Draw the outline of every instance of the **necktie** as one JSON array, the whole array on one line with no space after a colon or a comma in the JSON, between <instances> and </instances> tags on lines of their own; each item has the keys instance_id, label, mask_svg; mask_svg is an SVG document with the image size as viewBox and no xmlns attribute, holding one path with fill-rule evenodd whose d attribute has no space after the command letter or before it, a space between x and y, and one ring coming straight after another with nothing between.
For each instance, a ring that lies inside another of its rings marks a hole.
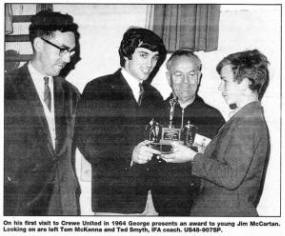
<instances>
[{"instance_id":1,"label":"necktie","mask_svg":"<svg viewBox=\"0 0 285 236\"><path fill-rule=\"evenodd\" d=\"M139 89L140 87L138 102L139 107L141 104L144 91L142 83L139 83Z\"/></svg>"},{"instance_id":2,"label":"necktie","mask_svg":"<svg viewBox=\"0 0 285 236\"><path fill-rule=\"evenodd\" d=\"M49 86L49 77L44 77L44 101L47 106L50 111L51 109L51 92Z\"/></svg>"}]
</instances>

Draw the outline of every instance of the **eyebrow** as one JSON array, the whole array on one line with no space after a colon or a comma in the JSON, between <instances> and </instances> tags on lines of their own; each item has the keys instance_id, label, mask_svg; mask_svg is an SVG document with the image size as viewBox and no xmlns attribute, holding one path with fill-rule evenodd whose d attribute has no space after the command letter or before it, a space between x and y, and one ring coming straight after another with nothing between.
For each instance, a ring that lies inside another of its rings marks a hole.
<instances>
[{"instance_id":1,"label":"eyebrow","mask_svg":"<svg viewBox=\"0 0 285 236\"><path fill-rule=\"evenodd\" d=\"M75 50L75 47L71 48L70 47L63 44L61 47L69 51L70 51L70 52Z\"/></svg>"},{"instance_id":2,"label":"eyebrow","mask_svg":"<svg viewBox=\"0 0 285 236\"><path fill-rule=\"evenodd\" d=\"M71 52L71 51L75 51L76 47L76 45L72 48L71 48L68 46L64 44L61 44L60 48L61 46L62 48L67 50Z\"/></svg>"},{"instance_id":3,"label":"eyebrow","mask_svg":"<svg viewBox=\"0 0 285 236\"><path fill-rule=\"evenodd\" d=\"M144 48L137 48L138 52L149 54L151 53L149 52L144 50ZM159 52L156 51L154 52L150 50L150 51L154 53L153 57L154 56L159 56ZM148 50L147 48L146 50Z\"/></svg>"},{"instance_id":4,"label":"eyebrow","mask_svg":"<svg viewBox=\"0 0 285 236\"><path fill-rule=\"evenodd\" d=\"M143 53L148 54L150 53L142 50L138 50L139 53Z\"/></svg>"}]
</instances>

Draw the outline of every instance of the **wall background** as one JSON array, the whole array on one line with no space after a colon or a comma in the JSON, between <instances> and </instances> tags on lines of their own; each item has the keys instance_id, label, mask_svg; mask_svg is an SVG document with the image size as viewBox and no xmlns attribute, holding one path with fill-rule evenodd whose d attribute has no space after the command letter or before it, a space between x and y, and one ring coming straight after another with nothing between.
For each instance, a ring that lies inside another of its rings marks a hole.
<instances>
[{"instance_id":1,"label":"wall background","mask_svg":"<svg viewBox=\"0 0 285 236\"><path fill-rule=\"evenodd\" d=\"M208 53L198 52L203 64L203 76L199 93L209 104L219 109L227 119L228 109L217 89L219 82L219 77L215 70L216 65L222 58L230 53L242 50L257 48L267 56L270 62L270 83L262 102L265 109L265 114L271 136L271 155L263 194L258 209L259 215L270 216L280 216L280 138L281 134L280 125L281 114L280 110L281 94L280 60L281 56L281 7L277 5L222 5L221 10L220 26L219 47L217 51ZM123 33L131 26L140 26L144 27L147 25L149 5L107 5L83 4L79 5L71 4L54 4L54 11L59 11L71 14L79 25L81 52L81 60L66 78L82 92L87 82L101 75L112 73L119 68L119 59L118 50ZM81 154L77 151L76 167L82 190L81 200L82 214L86 215L93 214L91 210L91 196L90 167ZM153 85L158 88L165 99L170 91L165 79L165 67L163 66L153 81ZM16 49L24 53L32 52L29 44L20 46L14 44L7 47ZM25 6L24 11L31 11L35 7L31 4Z\"/></svg>"}]
</instances>

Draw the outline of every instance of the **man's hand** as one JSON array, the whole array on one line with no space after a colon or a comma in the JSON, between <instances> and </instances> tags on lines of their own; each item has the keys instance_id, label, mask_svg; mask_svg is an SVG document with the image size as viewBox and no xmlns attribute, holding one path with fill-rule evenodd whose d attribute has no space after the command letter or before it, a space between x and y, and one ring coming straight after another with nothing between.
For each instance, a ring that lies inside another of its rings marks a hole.
<instances>
[{"instance_id":1,"label":"man's hand","mask_svg":"<svg viewBox=\"0 0 285 236\"><path fill-rule=\"evenodd\" d=\"M186 146L181 144L177 142L173 142L171 143L172 147L172 152L169 154L164 154L160 157L163 159L167 162L172 163L184 163L193 160L194 157L197 153L191 149Z\"/></svg>"},{"instance_id":2,"label":"man's hand","mask_svg":"<svg viewBox=\"0 0 285 236\"><path fill-rule=\"evenodd\" d=\"M161 152L152 148L148 145L153 142L151 141L146 140L138 144L134 149L132 155L132 162L139 164L145 164L151 160L153 155L155 154L160 155L161 153Z\"/></svg>"}]
</instances>

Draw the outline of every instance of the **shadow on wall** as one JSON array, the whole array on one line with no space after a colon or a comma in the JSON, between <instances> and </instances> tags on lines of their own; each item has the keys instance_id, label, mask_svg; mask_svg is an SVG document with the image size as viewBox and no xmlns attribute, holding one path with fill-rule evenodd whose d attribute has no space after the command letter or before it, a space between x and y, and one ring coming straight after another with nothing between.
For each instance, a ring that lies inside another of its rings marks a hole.
<instances>
[{"instance_id":1,"label":"shadow on wall","mask_svg":"<svg viewBox=\"0 0 285 236\"><path fill-rule=\"evenodd\" d=\"M18 58L20 55L17 51L13 50L8 50L6 51L5 52L5 63L4 67L5 73L6 73L18 68L20 64L20 61L16 60L18 61L11 59L14 58Z\"/></svg>"}]
</instances>

